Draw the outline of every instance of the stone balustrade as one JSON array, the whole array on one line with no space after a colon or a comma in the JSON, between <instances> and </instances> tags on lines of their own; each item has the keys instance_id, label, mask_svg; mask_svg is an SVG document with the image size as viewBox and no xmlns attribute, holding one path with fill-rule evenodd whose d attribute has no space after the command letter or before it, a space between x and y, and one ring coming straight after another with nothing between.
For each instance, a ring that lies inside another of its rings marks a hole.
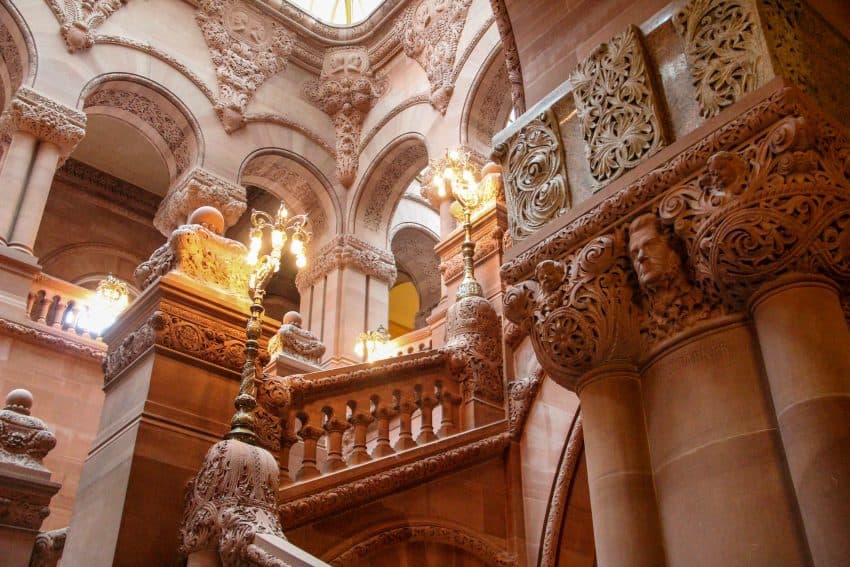
<instances>
[{"instance_id":1,"label":"stone balustrade","mask_svg":"<svg viewBox=\"0 0 850 567\"><path fill-rule=\"evenodd\" d=\"M396 356L401 356L405 354L410 354L431 350L432 346L431 331L430 327L425 327L411 331L396 338L391 341L388 350Z\"/></svg>"},{"instance_id":2,"label":"stone balustrade","mask_svg":"<svg viewBox=\"0 0 850 567\"><path fill-rule=\"evenodd\" d=\"M34 279L31 290L28 297L26 313L29 320L62 330L75 335L89 335L96 340L97 334L89 331L85 326L85 322L88 309L87 303L94 294L89 290L44 273L39 273Z\"/></svg>"}]
</instances>

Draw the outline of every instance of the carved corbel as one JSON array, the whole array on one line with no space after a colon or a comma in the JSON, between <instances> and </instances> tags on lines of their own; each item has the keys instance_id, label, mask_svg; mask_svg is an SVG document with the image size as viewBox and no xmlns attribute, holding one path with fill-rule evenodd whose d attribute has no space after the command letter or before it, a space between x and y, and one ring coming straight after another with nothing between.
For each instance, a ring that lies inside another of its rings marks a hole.
<instances>
[{"instance_id":1,"label":"carved corbel","mask_svg":"<svg viewBox=\"0 0 850 567\"><path fill-rule=\"evenodd\" d=\"M539 369L530 375L512 382L508 383L508 426L512 439L520 441L526 420L539 390L544 377L543 371Z\"/></svg>"},{"instance_id":2,"label":"carved corbel","mask_svg":"<svg viewBox=\"0 0 850 567\"><path fill-rule=\"evenodd\" d=\"M273 19L263 15L240 0L199 0L196 20L207 44L218 81L219 90L216 105L216 111L226 131L230 133L243 127L246 108L258 88L269 78L285 68L294 45L292 37Z\"/></svg>"},{"instance_id":3,"label":"carved corbel","mask_svg":"<svg viewBox=\"0 0 850 567\"><path fill-rule=\"evenodd\" d=\"M443 348L447 353L449 367L455 379L461 382L465 400L477 398L500 404L504 398L504 386L502 376L502 354L499 318L491 304L485 298L473 296L461 299L449 308L446 321L446 342Z\"/></svg>"},{"instance_id":4,"label":"carved corbel","mask_svg":"<svg viewBox=\"0 0 850 567\"><path fill-rule=\"evenodd\" d=\"M277 515L277 495L279 483L279 469L273 456L264 449L234 440L217 442L208 452L199 472L188 484L183 518L180 530L180 552L184 555L210 550L217 552L224 567L236 567L244 565L262 565L283 567L283 563L254 544L256 534L267 534L286 539Z\"/></svg>"},{"instance_id":5,"label":"carved corbel","mask_svg":"<svg viewBox=\"0 0 850 567\"><path fill-rule=\"evenodd\" d=\"M67 47L70 52L91 48L94 44L95 30L108 18L126 4L128 0L70 0L61 5L64 10L59 17L63 20L61 33Z\"/></svg>"},{"instance_id":6,"label":"carved corbel","mask_svg":"<svg viewBox=\"0 0 850 567\"><path fill-rule=\"evenodd\" d=\"M195 168L176 185L171 188L163 200L154 218L154 225L163 235L168 236L174 229L184 224L190 213L202 206L211 206L219 210L224 217L225 229L235 224L247 208L246 190L243 186L229 181L201 168Z\"/></svg>"},{"instance_id":7,"label":"carved corbel","mask_svg":"<svg viewBox=\"0 0 850 567\"><path fill-rule=\"evenodd\" d=\"M454 64L458 45L472 0L456 0L449 2L438 0L422 0L406 12L403 24L402 46L406 55L418 62L426 72L431 88L430 100L433 107L444 115L454 88Z\"/></svg>"},{"instance_id":8,"label":"carved corbel","mask_svg":"<svg viewBox=\"0 0 850 567\"><path fill-rule=\"evenodd\" d=\"M17 91L2 119L2 130L26 132L45 142L53 144L59 148L60 154L59 166L61 166L85 135L86 115L82 112L59 103L27 87L21 86Z\"/></svg>"},{"instance_id":9,"label":"carved corbel","mask_svg":"<svg viewBox=\"0 0 850 567\"><path fill-rule=\"evenodd\" d=\"M506 317L529 333L537 357L544 371L558 383L569 390L578 391L583 385L582 378L587 372L608 364L634 365L640 351L639 328L639 313L633 299L629 260L626 254L623 230L593 238L567 261L545 260L537 266L534 277L509 289L504 296L504 312Z\"/></svg>"},{"instance_id":10,"label":"carved corbel","mask_svg":"<svg viewBox=\"0 0 850 567\"><path fill-rule=\"evenodd\" d=\"M706 282L704 288L714 287L725 300L738 307L762 284L786 273L823 274L840 282L850 281L850 196L850 144L845 136L825 122L815 123L804 117L787 117L738 152L718 152L709 159L704 173L697 178L677 187L666 195L659 208L661 219L672 227L684 242L697 279Z\"/></svg>"},{"instance_id":11,"label":"carved corbel","mask_svg":"<svg viewBox=\"0 0 850 567\"><path fill-rule=\"evenodd\" d=\"M331 48L326 52L320 77L305 84L304 90L306 97L324 112L330 116L336 129L336 155L338 180L346 187L350 186L356 176L358 167L358 150L362 126L367 113L386 90L388 84L385 76L374 73L371 68L367 49L362 47Z\"/></svg>"}]
</instances>

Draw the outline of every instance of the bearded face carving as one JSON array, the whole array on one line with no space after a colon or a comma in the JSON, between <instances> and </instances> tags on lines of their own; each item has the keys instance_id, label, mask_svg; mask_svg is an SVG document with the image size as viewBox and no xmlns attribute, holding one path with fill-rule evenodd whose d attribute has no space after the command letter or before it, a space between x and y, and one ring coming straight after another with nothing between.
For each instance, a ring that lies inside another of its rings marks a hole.
<instances>
[{"instance_id":1,"label":"bearded face carving","mask_svg":"<svg viewBox=\"0 0 850 567\"><path fill-rule=\"evenodd\" d=\"M638 280L642 289L649 293L659 291L668 288L681 272L681 260L663 234L659 231L654 214L647 214L636 218L629 227L629 251Z\"/></svg>"}]
</instances>

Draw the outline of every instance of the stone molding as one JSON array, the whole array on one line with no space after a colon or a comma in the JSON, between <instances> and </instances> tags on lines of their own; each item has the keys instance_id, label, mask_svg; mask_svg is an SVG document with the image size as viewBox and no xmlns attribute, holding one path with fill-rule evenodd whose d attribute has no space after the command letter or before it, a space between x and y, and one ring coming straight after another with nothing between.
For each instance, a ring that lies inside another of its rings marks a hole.
<instances>
[{"instance_id":1,"label":"stone molding","mask_svg":"<svg viewBox=\"0 0 850 567\"><path fill-rule=\"evenodd\" d=\"M347 268L355 270L386 283L391 286L395 281L397 274L394 257L388 252L373 246L363 241L351 234L344 234L336 237L315 254L315 258L306 270L299 271L296 277L296 284L301 294L320 279L338 269Z\"/></svg>"},{"instance_id":2,"label":"stone molding","mask_svg":"<svg viewBox=\"0 0 850 567\"><path fill-rule=\"evenodd\" d=\"M380 473L361 479L335 486L332 490L327 490L280 504L278 509L282 524L289 529L308 523L346 509L351 509L366 502L371 501L393 492L428 481L436 477L494 457L502 453L509 445L509 434L505 432L463 446L421 459L412 463L395 467Z\"/></svg>"},{"instance_id":3,"label":"stone molding","mask_svg":"<svg viewBox=\"0 0 850 567\"><path fill-rule=\"evenodd\" d=\"M557 120L552 110L546 110L524 126L513 136L493 149L493 158L501 163L504 177L504 191L509 213L508 221L511 238L515 241L521 241L553 219L569 210L571 201L564 156Z\"/></svg>"},{"instance_id":4,"label":"stone molding","mask_svg":"<svg viewBox=\"0 0 850 567\"><path fill-rule=\"evenodd\" d=\"M59 335L47 329L41 329L37 323L21 323L0 317L0 334L27 341L33 344L79 357L96 361L100 361L105 357L106 345L102 343L94 343L86 339L74 340L73 336L65 333Z\"/></svg>"},{"instance_id":5,"label":"stone molding","mask_svg":"<svg viewBox=\"0 0 850 567\"><path fill-rule=\"evenodd\" d=\"M524 430L525 423L544 379L544 372L539 369L530 375L511 382L507 385L508 401L508 426L511 437L514 441L520 441Z\"/></svg>"},{"instance_id":6,"label":"stone molding","mask_svg":"<svg viewBox=\"0 0 850 567\"><path fill-rule=\"evenodd\" d=\"M292 36L281 24L268 17L242 0L199 0L196 20L207 44L218 81L219 88L215 106L218 115L226 131L230 133L242 127L247 106L257 90L267 79L286 68L294 43Z\"/></svg>"},{"instance_id":7,"label":"stone molding","mask_svg":"<svg viewBox=\"0 0 850 567\"><path fill-rule=\"evenodd\" d=\"M521 64L509 15L504 0L490 0L490 5L500 34L502 49L504 54L509 83L511 87L511 97L514 110L517 116L526 112L526 106Z\"/></svg>"},{"instance_id":8,"label":"stone molding","mask_svg":"<svg viewBox=\"0 0 850 567\"><path fill-rule=\"evenodd\" d=\"M304 89L305 97L331 117L336 131L336 144L335 153L337 165L337 177L344 186L349 187L356 177L358 166L359 145L362 127L367 114L377 101L387 90L388 82L385 74L376 74L371 67L368 51L363 47L345 47L326 50L320 78L306 82Z\"/></svg>"},{"instance_id":9,"label":"stone molding","mask_svg":"<svg viewBox=\"0 0 850 567\"><path fill-rule=\"evenodd\" d=\"M557 567L557 554L560 547L564 516L567 510L572 485L580 458L584 448L583 421L581 413L577 413L560 459L556 477L553 484L545 519L543 531L541 538L539 556L539 567Z\"/></svg>"},{"instance_id":10,"label":"stone molding","mask_svg":"<svg viewBox=\"0 0 850 567\"><path fill-rule=\"evenodd\" d=\"M176 185L172 187L162 201L153 221L154 225L163 235L168 236L178 227L186 223L189 214L201 206L213 206L224 215L226 229L234 225L245 211L247 207L246 191L244 187L216 175L202 168L195 168Z\"/></svg>"},{"instance_id":11,"label":"stone molding","mask_svg":"<svg viewBox=\"0 0 850 567\"><path fill-rule=\"evenodd\" d=\"M420 0L415 6L411 6L406 13L402 24L403 28L401 42L405 54L416 61L426 72L431 88L430 102L441 114L445 113L454 88L454 66L458 44L472 0L457 0L450 2L443 2L436 0Z\"/></svg>"},{"instance_id":12,"label":"stone molding","mask_svg":"<svg viewBox=\"0 0 850 567\"><path fill-rule=\"evenodd\" d=\"M438 525L417 522L412 525L392 527L383 527L380 532L359 542L347 550L328 560L332 566L339 567L359 563L379 549L389 546L418 541L434 542L465 550L489 566L509 567L519 565L516 556L504 550L500 549L477 534L459 527Z\"/></svg>"},{"instance_id":13,"label":"stone molding","mask_svg":"<svg viewBox=\"0 0 850 567\"><path fill-rule=\"evenodd\" d=\"M72 158L70 158L56 172L56 179L66 181L69 188L79 193L84 194L100 206L137 221L147 224L151 223L158 207L160 199L155 195L139 187Z\"/></svg>"},{"instance_id":14,"label":"stone molding","mask_svg":"<svg viewBox=\"0 0 850 567\"><path fill-rule=\"evenodd\" d=\"M86 125L86 115L82 112L64 105L28 87L20 86L2 118L2 128L13 132L17 131L30 133L38 139L55 145L60 149L60 162L64 162L84 136Z\"/></svg>"},{"instance_id":15,"label":"stone molding","mask_svg":"<svg viewBox=\"0 0 850 567\"><path fill-rule=\"evenodd\" d=\"M41 532L36 536L29 567L56 567L57 564L63 553L68 531L68 527L46 532Z\"/></svg>"},{"instance_id":16,"label":"stone molding","mask_svg":"<svg viewBox=\"0 0 850 567\"><path fill-rule=\"evenodd\" d=\"M210 448L198 473L188 484L183 518L180 529L180 553L185 556L201 551L216 550L224 567L237 567L251 565L270 567L286 567L285 563L269 554L253 542L256 534L267 534L286 539L277 516L276 508L279 479L279 469L273 456L264 449L235 440L219 441Z\"/></svg>"},{"instance_id":17,"label":"stone molding","mask_svg":"<svg viewBox=\"0 0 850 567\"><path fill-rule=\"evenodd\" d=\"M250 269L245 260L247 249L241 243L219 235L200 225L182 225L170 234L166 243L153 252L150 258L139 265L134 272L134 278L140 290L145 290L167 273L174 271L244 301L248 300L248 282Z\"/></svg>"},{"instance_id":18,"label":"stone molding","mask_svg":"<svg viewBox=\"0 0 850 567\"><path fill-rule=\"evenodd\" d=\"M627 30L597 47L577 68L571 77L576 110L585 143L591 173L598 189L617 178L666 144L665 128L661 111L661 98L654 86L640 30L631 25Z\"/></svg>"},{"instance_id":19,"label":"stone molding","mask_svg":"<svg viewBox=\"0 0 850 567\"><path fill-rule=\"evenodd\" d=\"M504 399L501 334L501 327L499 318L491 304L482 297L464 297L450 306L446 319L446 342L442 349L446 354L448 366L455 379L461 382L464 400L481 399L498 404L502 403Z\"/></svg>"}]
</instances>

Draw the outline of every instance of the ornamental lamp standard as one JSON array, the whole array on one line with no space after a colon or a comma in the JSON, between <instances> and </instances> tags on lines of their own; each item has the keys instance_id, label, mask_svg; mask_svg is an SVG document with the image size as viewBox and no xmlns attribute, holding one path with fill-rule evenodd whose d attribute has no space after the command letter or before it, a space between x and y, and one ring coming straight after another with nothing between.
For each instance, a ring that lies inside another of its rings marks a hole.
<instances>
[{"instance_id":1,"label":"ornamental lamp standard","mask_svg":"<svg viewBox=\"0 0 850 567\"><path fill-rule=\"evenodd\" d=\"M386 357L390 339L389 333L381 323L376 330L361 332L358 336L354 347L354 351L358 356L363 357L365 362L372 362Z\"/></svg>"},{"instance_id":2,"label":"ornamental lamp standard","mask_svg":"<svg viewBox=\"0 0 850 567\"><path fill-rule=\"evenodd\" d=\"M475 244L472 238L472 214L483 205L487 196L479 183L477 167L472 163L468 152L464 150L447 150L445 157L431 161L429 166L432 173L431 184L439 197L454 199L461 207L464 232L464 241L461 248L464 270L464 274L456 295L457 299L473 296L483 296L482 286L474 279L474 254Z\"/></svg>"},{"instance_id":3,"label":"ornamental lamp standard","mask_svg":"<svg viewBox=\"0 0 850 567\"><path fill-rule=\"evenodd\" d=\"M74 322L75 326L86 331L94 338L100 337L104 331L110 327L129 303L129 292L127 284L116 278L112 274L108 274L106 278L98 283L94 294L85 306L85 310L81 313ZM73 317L73 313L69 311L65 318Z\"/></svg>"},{"instance_id":4,"label":"ornamental lamp standard","mask_svg":"<svg viewBox=\"0 0 850 567\"><path fill-rule=\"evenodd\" d=\"M236 439L251 444L256 444L258 440L255 430L255 420L253 412L256 406L256 377L257 373L256 360L259 349L259 341L262 332L263 300L266 288L274 274L279 271L281 257L288 240L290 244L290 250L296 257L295 265L300 269L306 267L307 261L304 251L304 245L310 240L311 234L306 228L307 214L302 214L289 217L286 208L282 202L274 217L263 211L253 210L250 219L251 227L250 242L245 262L253 268L249 278L249 291L251 299L250 314L246 327L245 360L242 371L239 393L236 398L234 404L237 410L231 421L231 430L225 435L225 439ZM270 230L272 248L270 252L260 256L264 232Z\"/></svg>"}]
</instances>

